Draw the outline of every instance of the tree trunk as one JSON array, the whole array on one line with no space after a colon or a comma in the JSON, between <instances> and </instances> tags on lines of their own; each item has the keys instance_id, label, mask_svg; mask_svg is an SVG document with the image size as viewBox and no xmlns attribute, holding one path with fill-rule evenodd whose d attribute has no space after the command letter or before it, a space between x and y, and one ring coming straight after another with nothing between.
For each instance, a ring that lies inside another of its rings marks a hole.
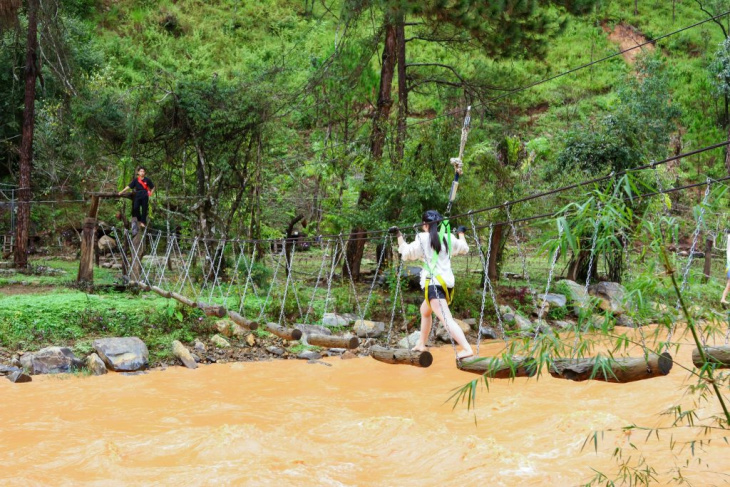
<instances>
[{"instance_id":1,"label":"tree trunk","mask_svg":"<svg viewBox=\"0 0 730 487\"><path fill-rule=\"evenodd\" d=\"M704 267L703 271L704 271L703 283L707 283L710 277L711 273L712 251L713 246L713 242L712 238L707 237L705 244L705 256Z\"/></svg>"},{"instance_id":2,"label":"tree trunk","mask_svg":"<svg viewBox=\"0 0 730 487\"><path fill-rule=\"evenodd\" d=\"M501 244L503 229L503 225L498 225L494 227L492 237L490 252L490 256L488 264L488 275L491 281L495 284L499 279L499 268Z\"/></svg>"},{"instance_id":3,"label":"tree trunk","mask_svg":"<svg viewBox=\"0 0 730 487\"><path fill-rule=\"evenodd\" d=\"M391 92L397 56L396 55L396 25L389 20L385 27L385 40L382 61L379 93L376 110L374 115L371 136L371 154L373 159L380 159L382 156L385 142L387 121L389 116L392 105L392 101Z\"/></svg>"},{"instance_id":4,"label":"tree trunk","mask_svg":"<svg viewBox=\"0 0 730 487\"><path fill-rule=\"evenodd\" d=\"M30 221L31 181L31 175L33 155L34 117L37 69L36 63L37 37L37 22L38 0L28 0L27 4L28 16L28 26L25 71L25 91L21 146L19 153L20 173L18 195L18 206L14 262L14 266L19 269L26 269L28 262L28 245Z\"/></svg>"},{"instance_id":5,"label":"tree trunk","mask_svg":"<svg viewBox=\"0 0 730 487\"><path fill-rule=\"evenodd\" d=\"M405 34L404 17L401 13L397 18L396 23L396 48L398 79L398 111L396 141L396 154L399 162L403 160L404 154L404 148L407 132L408 95L406 73L406 47Z\"/></svg>"}]
</instances>

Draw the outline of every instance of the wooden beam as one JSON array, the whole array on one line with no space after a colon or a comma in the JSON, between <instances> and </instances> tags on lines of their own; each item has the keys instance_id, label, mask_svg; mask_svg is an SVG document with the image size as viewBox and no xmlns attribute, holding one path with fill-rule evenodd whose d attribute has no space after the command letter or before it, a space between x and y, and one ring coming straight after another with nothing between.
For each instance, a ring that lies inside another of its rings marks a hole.
<instances>
[{"instance_id":1,"label":"wooden beam","mask_svg":"<svg viewBox=\"0 0 730 487\"><path fill-rule=\"evenodd\" d=\"M537 366L536 361L532 358L528 358L515 356L507 360L502 359L498 357L483 357L463 359L461 362L457 361L457 367L461 370L487 376L493 378L506 379L518 377L531 377L535 375L537 371Z\"/></svg>"},{"instance_id":2,"label":"wooden beam","mask_svg":"<svg viewBox=\"0 0 730 487\"><path fill-rule=\"evenodd\" d=\"M208 305L210 304L200 302L196 305L200 309L208 316L215 316L221 318L225 317L227 315L227 311L225 307L218 305Z\"/></svg>"},{"instance_id":3,"label":"wooden beam","mask_svg":"<svg viewBox=\"0 0 730 487\"><path fill-rule=\"evenodd\" d=\"M228 310L228 317L233 321L239 325L249 330L256 330L259 324L253 321L249 320L238 313L232 310Z\"/></svg>"},{"instance_id":4,"label":"wooden beam","mask_svg":"<svg viewBox=\"0 0 730 487\"><path fill-rule=\"evenodd\" d=\"M306 340L308 344L328 348L341 348L354 349L359 346L359 338L355 336L349 337L344 337L316 334L306 334Z\"/></svg>"},{"instance_id":5,"label":"wooden beam","mask_svg":"<svg viewBox=\"0 0 730 487\"><path fill-rule=\"evenodd\" d=\"M302 331L297 329L292 329L286 328L275 323L270 322L266 324L266 330L271 333L281 338L286 340L293 341L300 340L302 336Z\"/></svg>"},{"instance_id":6,"label":"wooden beam","mask_svg":"<svg viewBox=\"0 0 730 487\"><path fill-rule=\"evenodd\" d=\"M163 297L167 298L171 298L171 292L160 288L160 287L156 286L152 286L151 285L150 290L158 294Z\"/></svg>"},{"instance_id":7,"label":"wooden beam","mask_svg":"<svg viewBox=\"0 0 730 487\"><path fill-rule=\"evenodd\" d=\"M706 346L702 348L707 358L709 363L713 364L716 368L730 368L730 346ZM704 365L699 352L699 349L695 348L692 353L692 360L695 367L700 368Z\"/></svg>"},{"instance_id":8,"label":"wooden beam","mask_svg":"<svg viewBox=\"0 0 730 487\"><path fill-rule=\"evenodd\" d=\"M197 308L199 306L198 305L195 301L191 300L184 296L180 294L175 292L171 292L170 297L180 302L181 303L193 308Z\"/></svg>"},{"instance_id":9,"label":"wooden beam","mask_svg":"<svg viewBox=\"0 0 730 487\"><path fill-rule=\"evenodd\" d=\"M575 381L582 381L591 379L619 383L623 383L667 375L673 366L673 359L667 351L659 355L652 353L646 357L623 357L615 359L605 359L608 370L604 371L598 368L598 358L566 359L559 359L554 361L550 369L550 373L553 377L567 379Z\"/></svg>"},{"instance_id":10,"label":"wooden beam","mask_svg":"<svg viewBox=\"0 0 730 487\"><path fill-rule=\"evenodd\" d=\"M408 349L394 349L377 346L373 346L370 350L371 357L382 362L392 364L403 364L426 368L430 366L433 362L433 357L431 353L427 351L415 351Z\"/></svg>"}]
</instances>

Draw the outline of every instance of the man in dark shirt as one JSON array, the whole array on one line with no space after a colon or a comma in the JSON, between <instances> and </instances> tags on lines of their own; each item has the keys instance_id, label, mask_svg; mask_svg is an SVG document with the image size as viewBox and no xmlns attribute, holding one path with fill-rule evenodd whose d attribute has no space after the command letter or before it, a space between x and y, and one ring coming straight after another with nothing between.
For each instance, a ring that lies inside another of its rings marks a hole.
<instances>
[{"instance_id":1,"label":"man in dark shirt","mask_svg":"<svg viewBox=\"0 0 730 487\"><path fill-rule=\"evenodd\" d=\"M130 190L134 190L134 195L132 213L132 218L136 217L139 223L142 228L146 227L149 204L149 198L153 193L155 188L154 184L150 179L146 177L146 170L143 166L138 169L138 176L130 182L130 184L118 193L121 195Z\"/></svg>"}]
</instances>

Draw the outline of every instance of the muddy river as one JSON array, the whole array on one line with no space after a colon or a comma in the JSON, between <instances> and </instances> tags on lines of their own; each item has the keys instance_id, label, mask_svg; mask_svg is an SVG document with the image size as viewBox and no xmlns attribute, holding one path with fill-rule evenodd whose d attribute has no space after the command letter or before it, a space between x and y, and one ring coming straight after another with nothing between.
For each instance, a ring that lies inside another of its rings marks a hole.
<instances>
[{"instance_id":1,"label":"muddy river","mask_svg":"<svg viewBox=\"0 0 730 487\"><path fill-rule=\"evenodd\" d=\"M434 349L434 364L428 369L380 363L370 358L343 360L333 357L311 365L300 360L208 365L191 371L178 366L133 377L114 374L98 377L56 376L35 377L31 384L14 384L1 379L0 442L0 485L199 485L422 486L427 485L554 486L579 485L591 480L596 470L616 475L618 467L612 455L617 446L636 459L643 452L662 486L668 484L680 465L682 474L698 485L723 485L730 470L730 446L717 440L701 451L696 447L694 460L686 468L683 461L692 456L689 448L670 450L670 433L645 441L646 432L623 433L621 427L631 424L651 427L668 425L672 419L659 413L676 404L692 405L692 397L683 397L689 373L676 365L668 376L627 384L613 384L594 381L576 383L549 377L491 382L489 390L480 390L475 411L446 402L452 390L477 376L455 370L451 347ZM582 446L592 431L606 430L596 449ZM681 349L677 362L691 365L689 344ZM497 352L500 344L482 345L482 356ZM680 441L695 438L694 433L679 431L673 438ZM699 412L702 417L718 411L714 401Z\"/></svg>"}]
</instances>

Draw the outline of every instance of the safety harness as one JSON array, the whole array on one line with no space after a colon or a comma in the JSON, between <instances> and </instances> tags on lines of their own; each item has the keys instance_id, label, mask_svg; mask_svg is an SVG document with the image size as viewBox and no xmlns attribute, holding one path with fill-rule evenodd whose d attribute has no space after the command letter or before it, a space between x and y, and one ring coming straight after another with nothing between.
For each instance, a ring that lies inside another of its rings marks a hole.
<instances>
[{"instance_id":1,"label":"safety harness","mask_svg":"<svg viewBox=\"0 0 730 487\"><path fill-rule=\"evenodd\" d=\"M138 176L137 180L140 185L147 191L148 196L151 196L151 192L148 185L144 180L143 178L139 178Z\"/></svg>"}]
</instances>

